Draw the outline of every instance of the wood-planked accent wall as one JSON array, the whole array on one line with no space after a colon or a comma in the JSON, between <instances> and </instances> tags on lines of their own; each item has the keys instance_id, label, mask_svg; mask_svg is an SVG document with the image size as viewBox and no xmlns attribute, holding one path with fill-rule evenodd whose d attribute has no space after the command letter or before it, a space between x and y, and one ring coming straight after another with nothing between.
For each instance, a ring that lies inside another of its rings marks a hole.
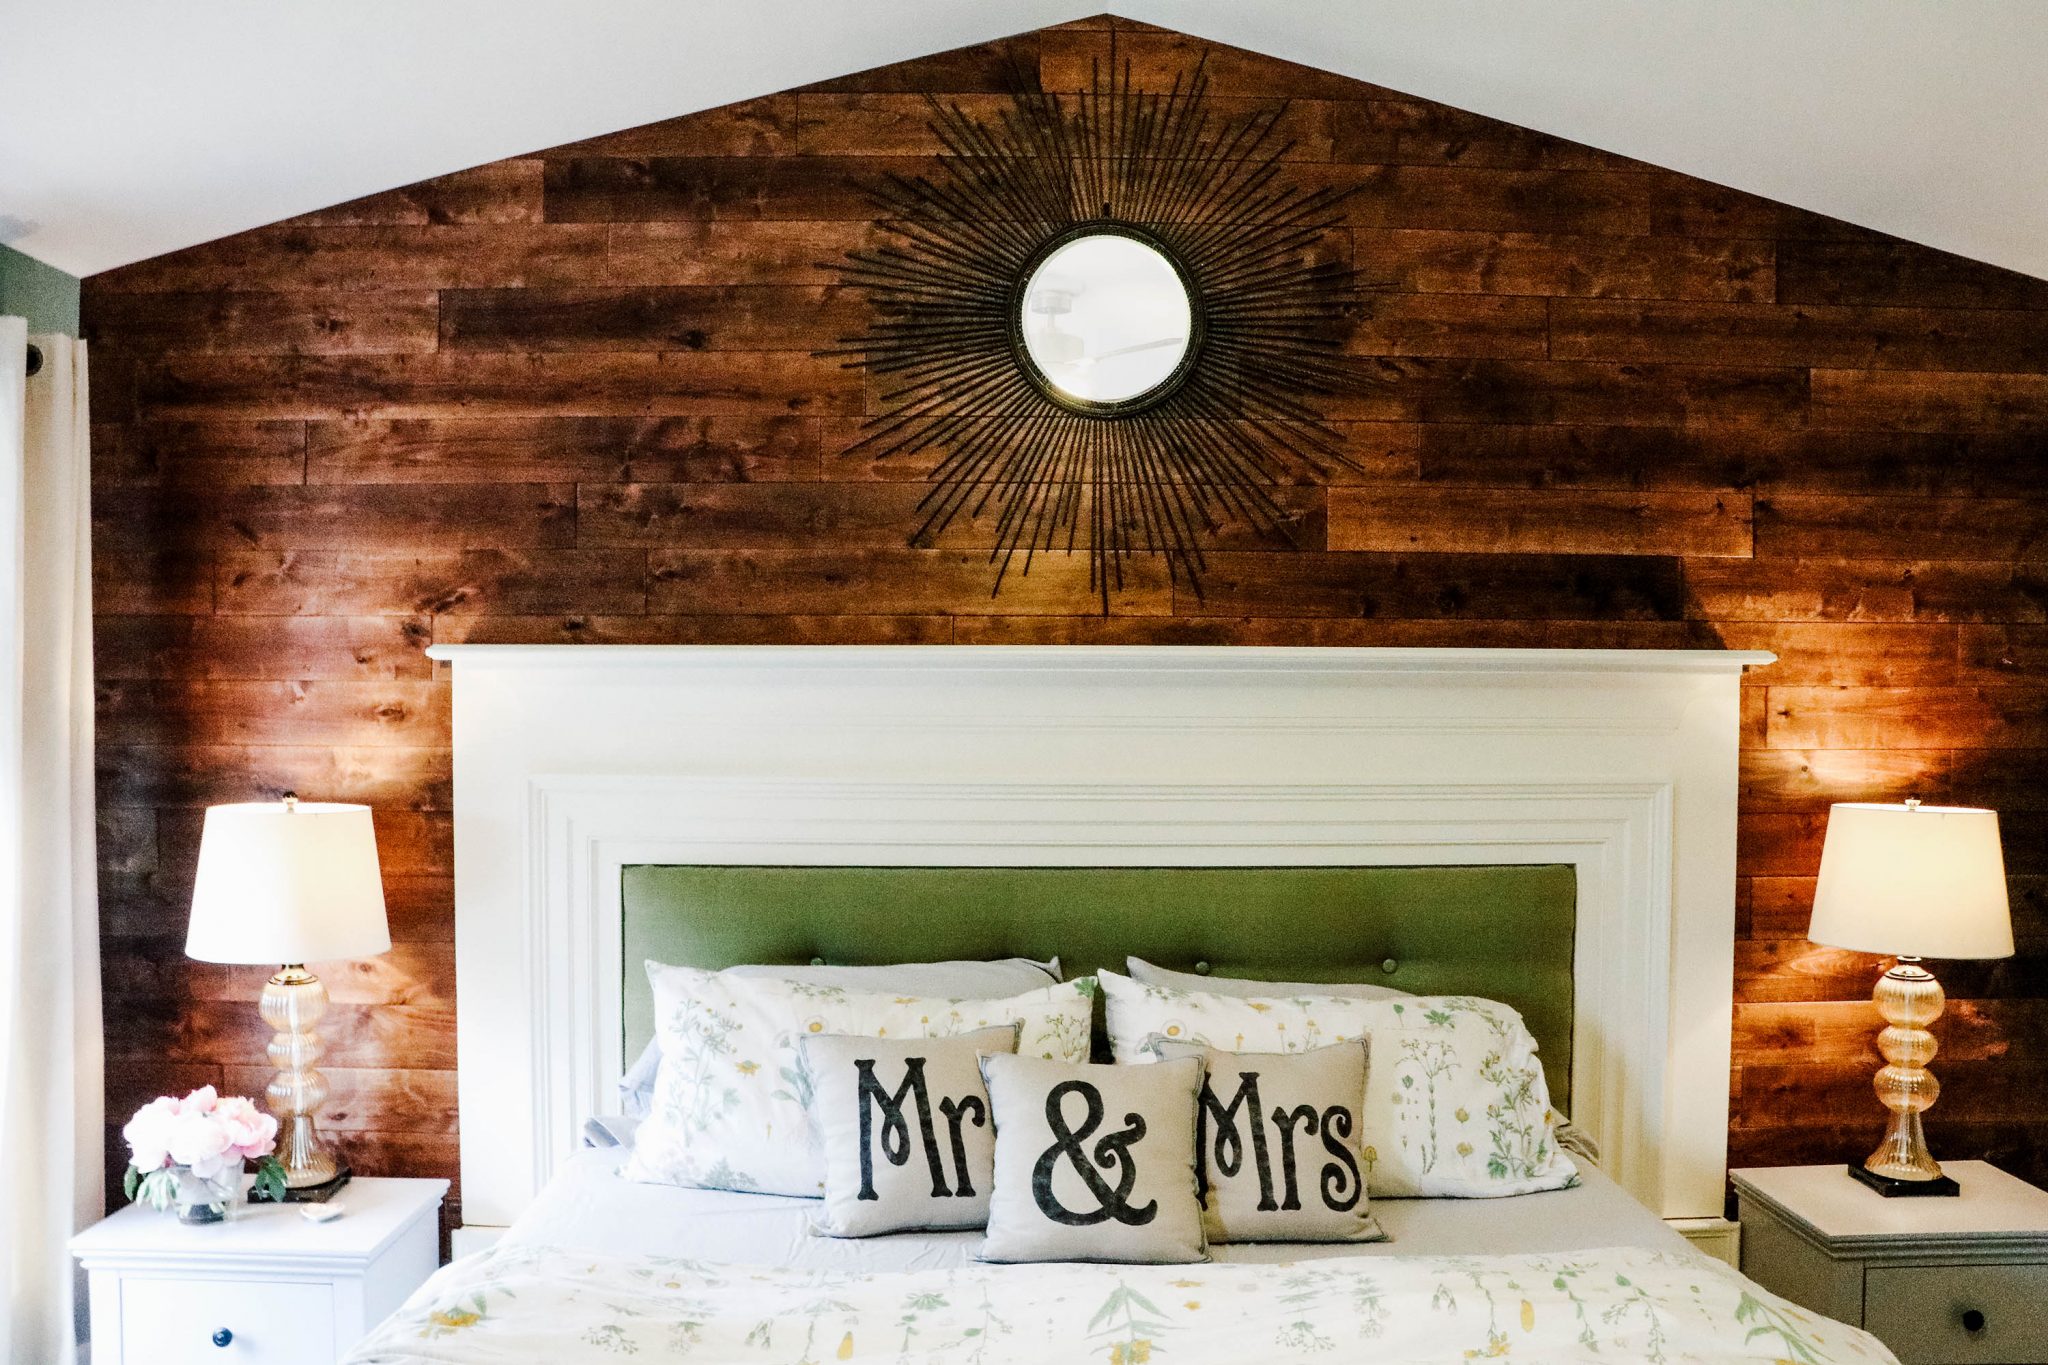
<instances>
[{"instance_id":1,"label":"wood-planked accent wall","mask_svg":"<svg viewBox=\"0 0 2048 1365\"><path fill-rule=\"evenodd\" d=\"M1287 97L1296 174L1355 185L1344 249L1384 288L1355 339L1370 382L1336 409L1364 471L1338 487L1289 490L1295 548L1226 526L1200 598L1145 563L1099 618L1081 560L1045 559L996 597L973 529L925 551L905 547L922 470L847 456L867 399L860 379L808 354L854 327L857 305L818 264L877 236L852 181L927 164L924 92L993 108L1010 70L1070 91L1111 55L1157 86L1203 50L1170 33L1100 19L905 64L451 175L98 276L84 290L94 374L99 804L111 1119L168 1086L261 1087L265 1036L252 1004L264 972L187 963L179 950L202 807L290 790L376 806L397 944L387 957L333 968L327 1127L363 1172L456 1175L447 685L421 654L430 641L1412 644L1771 648L1782 657L1745 690L1733 1159L1738 1164L1845 1159L1875 1139L1872 961L1802 938L1828 801L1918 795L2002 809L2022 956L1948 968L1935 1146L2048 1180L2048 285L1407 95L1221 48L1208 67L1226 104Z\"/></svg>"}]
</instances>

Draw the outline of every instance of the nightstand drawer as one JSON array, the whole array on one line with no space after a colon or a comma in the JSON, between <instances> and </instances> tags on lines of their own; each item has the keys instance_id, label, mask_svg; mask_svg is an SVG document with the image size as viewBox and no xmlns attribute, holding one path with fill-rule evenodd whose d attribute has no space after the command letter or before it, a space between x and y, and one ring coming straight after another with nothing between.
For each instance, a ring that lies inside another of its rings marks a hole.
<instances>
[{"instance_id":1,"label":"nightstand drawer","mask_svg":"<svg viewBox=\"0 0 2048 1365\"><path fill-rule=\"evenodd\" d=\"M328 1284L291 1281L182 1279L129 1276L121 1282L120 1320L124 1362L150 1361L155 1365L330 1365L335 1357L333 1290ZM228 1338L223 1345L214 1338L225 1331Z\"/></svg>"},{"instance_id":2,"label":"nightstand drawer","mask_svg":"<svg viewBox=\"0 0 2048 1365\"><path fill-rule=\"evenodd\" d=\"M1865 1274L1864 1325L1910 1365L2017 1365L2048 1360L2048 1265L1967 1265L1869 1268Z\"/></svg>"}]
</instances>

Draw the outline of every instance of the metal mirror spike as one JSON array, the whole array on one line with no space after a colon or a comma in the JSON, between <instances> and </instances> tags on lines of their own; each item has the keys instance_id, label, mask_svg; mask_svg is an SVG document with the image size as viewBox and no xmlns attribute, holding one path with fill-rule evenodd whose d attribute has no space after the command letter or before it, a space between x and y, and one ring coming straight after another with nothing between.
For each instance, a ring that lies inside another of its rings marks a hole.
<instances>
[{"instance_id":1,"label":"metal mirror spike","mask_svg":"<svg viewBox=\"0 0 2048 1365\"><path fill-rule=\"evenodd\" d=\"M1326 479L1355 463L1323 414L1324 400L1355 388L1358 370L1344 350L1368 292L1344 255L1329 249L1348 190L1302 187L1288 172L1284 103L1226 118L1207 103L1208 77L1199 65L1164 93L1131 91L1129 68L1094 71L1091 91L1067 97L1023 89L989 122L932 98L929 128L944 148L930 177L891 176L864 187L887 241L835 263L840 279L870 303L868 330L820 353L872 375L879 410L854 450L931 464L912 546L930 546L956 518L993 515L993 596L1013 568L1026 574L1038 553L1087 551L1091 586L1106 613L1134 555L1164 554L1172 581L1200 594L1204 544L1228 521L1266 537L1292 539L1275 488ZM1020 329L1026 281L1053 250L1093 231L1125 234L1158 249L1187 288L1191 325L1186 354L1171 377L1127 402L1083 402L1048 383L1027 355Z\"/></svg>"}]
</instances>

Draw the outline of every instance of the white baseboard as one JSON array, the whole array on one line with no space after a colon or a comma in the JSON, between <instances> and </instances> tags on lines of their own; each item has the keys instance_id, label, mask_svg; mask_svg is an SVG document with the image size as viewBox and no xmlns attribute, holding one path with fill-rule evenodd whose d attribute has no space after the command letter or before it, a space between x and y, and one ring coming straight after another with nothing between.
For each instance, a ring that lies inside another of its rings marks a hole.
<instances>
[{"instance_id":1,"label":"white baseboard","mask_svg":"<svg viewBox=\"0 0 2048 1365\"><path fill-rule=\"evenodd\" d=\"M1732 1267L1740 1269L1740 1224L1721 1218L1678 1218L1666 1220L1669 1225L1701 1252Z\"/></svg>"}]
</instances>

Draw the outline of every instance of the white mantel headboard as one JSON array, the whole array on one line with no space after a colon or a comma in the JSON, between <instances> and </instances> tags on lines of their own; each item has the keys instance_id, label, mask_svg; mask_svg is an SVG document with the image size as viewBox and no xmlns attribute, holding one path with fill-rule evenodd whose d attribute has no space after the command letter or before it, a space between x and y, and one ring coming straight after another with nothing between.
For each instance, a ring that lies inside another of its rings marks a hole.
<instances>
[{"instance_id":1,"label":"white mantel headboard","mask_svg":"<svg viewBox=\"0 0 2048 1365\"><path fill-rule=\"evenodd\" d=\"M429 655L453 665L459 1082L465 1223L475 1228L508 1224L576 1143L583 1118L609 1108L620 1067L620 868L631 863L1187 865L1571 863L1579 885L1572 1117L1602 1143L1609 1172L1666 1217L1717 1217L1723 1204L1731 1014L1740 671L1773 658L1759 652L1255 648L510 646L434 646Z\"/></svg>"}]
</instances>

